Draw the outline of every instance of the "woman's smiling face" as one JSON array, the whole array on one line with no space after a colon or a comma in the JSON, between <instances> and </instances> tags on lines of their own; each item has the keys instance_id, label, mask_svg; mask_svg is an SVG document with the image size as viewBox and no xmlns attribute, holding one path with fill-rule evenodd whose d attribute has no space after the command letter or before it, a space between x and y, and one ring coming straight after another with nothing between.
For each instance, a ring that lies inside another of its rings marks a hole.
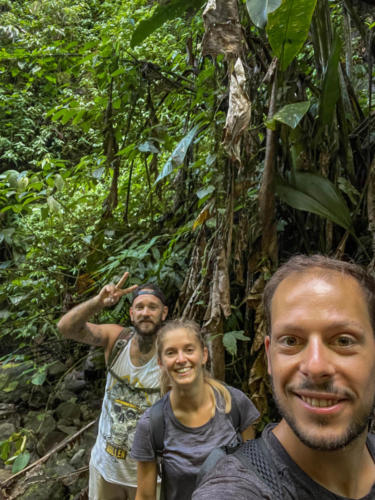
<instances>
[{"instance_id":1,"label":"woman's smiling face","mask_svg":"<svg viewBox=\"0 0 375 500\"><path fill-rule=\"evenodd\" d=\"M170 378L172 386L181 385L189 385L201 380L203 380L204 366L207 361L208 353L207 348L202 346L194 333L186 328L179 328L166 332L163 337L161 353L159 360L159 364L168 374Z\"/></svg>"}]
</instances>

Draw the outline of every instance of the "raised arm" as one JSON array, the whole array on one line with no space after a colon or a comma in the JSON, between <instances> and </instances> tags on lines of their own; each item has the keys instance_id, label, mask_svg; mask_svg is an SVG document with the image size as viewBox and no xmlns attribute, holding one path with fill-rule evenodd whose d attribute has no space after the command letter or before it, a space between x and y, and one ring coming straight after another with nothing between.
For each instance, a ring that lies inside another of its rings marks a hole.
<instances>
[{"instance_id":1,"label":"raised arm","mask_svg":"<svg viewBox=\"0 0 375 500\"><path fill-rule=\"evenodd\" d=\"M63 316L58 323L58 328L60 332L64 337L73 339L80 342L96 346L101 346L105 348L107 355L112 347L112 346L122 329L121 325L111 324L102 324L100 325L87 322L91 317L106 307L111 307L117 304L121 297L126 294L130 293L138 286L136 285L122 290L122 287L128 277L129 273L125 272L117 285L112 284L104 286L99 294L91 299L75 307Z\"/></svg>"}]
</instances>

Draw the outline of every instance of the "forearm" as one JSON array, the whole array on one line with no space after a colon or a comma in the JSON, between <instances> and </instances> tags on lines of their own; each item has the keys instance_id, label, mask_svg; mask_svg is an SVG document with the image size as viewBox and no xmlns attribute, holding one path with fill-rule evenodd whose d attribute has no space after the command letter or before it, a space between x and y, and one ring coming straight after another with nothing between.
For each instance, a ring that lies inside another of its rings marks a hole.
<instances>
[{"instance_id":1,"label":"forearm","mask_svg":"<svg viewBox=\"0 0 375 500\"><path fill-rule=\"evenodd\" d=\"M78 341L96 345L101 345L101 339L100 335L95 335L91 328L88 327L87 323L90 318L102 310L103 306L99 300L99 296L96 296L91 299L75 307L65 314L59 321L57 326L59 331L64 337L73 339Z\"/></svg>"},{"instance_id":2,"label":"forearm","mask_svg":"<svg viewBox=\"0 0 375 500\"><path fill-rule=\"evenodd\" d=\"M138 486L135 500L156 500L156 491L155 494L147 494L141 491L139 491L139 486Z\"/></svg>"}]
</instances>

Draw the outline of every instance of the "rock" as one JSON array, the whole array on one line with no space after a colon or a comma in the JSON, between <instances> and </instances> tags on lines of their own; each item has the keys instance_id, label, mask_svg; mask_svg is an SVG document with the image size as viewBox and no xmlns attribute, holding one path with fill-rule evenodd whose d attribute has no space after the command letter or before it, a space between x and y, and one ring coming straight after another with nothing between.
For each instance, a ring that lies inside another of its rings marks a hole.
<instances>
[{"instance_id":1,"label":"rock","mask_svg":"<svg viewBox=\"0 0 375 500\"><path fill-rule=\"evenodd\" d=\"M24 427L31 430L35 432L39 432L45 434L55 430L56 426L56 423L51 413L49 412L47 413L43 412L29 411L24 418Z\"/></svg>"},{"instance_id":2,"label":"rock","mask_svg":"<svg viewBox=\"0 0 375 500\"><path fill-rule=\"evenodd\" d=\"M74 370L66 376L64 380L63 386L66 390L71 391L75 393L80 391L86 387L86 382L84 379L84 373L77 370Z\"/></svg>"},{"instance_id":3,"label":"rock","mask_svg":"<svg viewBox=\"0 0 375 500\"><path fill-rule=\"evenodd\" d=\"M69 426L62 424L61 425L60 422L57 425L57 429L60 430L68 435L71 435L78 431L78 427L73 426Z\"/></svg>"},{"instance_id":4,"label":"rock","mask_svg":"<svg viewBox=\"0 0 375 500\"><path fill-rule=\"evenodd\" d=\"M48 366L48 375L55 377L59 375L62 375L67 369L65 365L60 361L57 360Z\"/></svg>"},{"instance_id":5,"label":"rock","mask_svg":"<svg viewBox=\"0 0 375 500\"><path fill-rule=\"evenodd\" d=\"M83 459L85 455L86 450L82 448L76 452L72 458L71 457L70 464L73 466L79 466L79 467L83 465Z\"/></svg>"},{"instance_id":6,"label":"rock","mask_svg":"<svg viewBox=\"0 0 375 500\"><path fill-rule=\"evenodd\" d=\"M44 455L51 449L62 441L67 437L67 434L57 430L53 431L43 435L37 445L37 451L40 456Z\"/></svg>"},{"instance_id":7,"label":"rock","mask_svg":"<svg viewBox=\"0 0 375 500\"><path fill-rule=\"evenodd\" d=\"M0 380L1 402L3 403L16 403L21 401L21 396L25 391L25 386L30 383L30 370L34 366L32 361L27 361L22 363L8 363L0 366Z\"/></svg>"},{"instance_id":8,"label":"rock","mask_svg":"<svg viewBox=\"0 0 375 500\"><path fill-rule=\"evenodd\" d=\"M22 495L22 500L60 500L64 499L69 498L68 490L62 482L59 482L52 479L39 482L30 485Z\"/></svg>"},{"instance_id":9,"label":"rock","mask_svg":"<svg viewBox=\"0 0 375 500\"><path fill-rule=\"evenodd\" d=\"M6 480L13 475L11 470L4 469L0 469L0 483L1 483Z\"/></svg>"},{"instance_id":10,"label":"rock","mask_svg":"<svg viewBox=\"0 0 375 500\"><path fill-rule=\"evenodd\" d=\"M74 419L79 419L80 415L81 414L79 405L70 401L65 401L60 404L56 409L56 415L57 415L59 419L63 419L67 422L73 422Z\"/></svg>"},{"instance_id":11,"label":"rock","mask_svg":"<svg viewBox=\"0 0 375 500\"><path fill-rule=\"evenodd\" d=\"M1 422L0 425L0 441L6 441L12 434L16 432L16 428L14 424L7 422Z\"/></svg>"}]
</instances>

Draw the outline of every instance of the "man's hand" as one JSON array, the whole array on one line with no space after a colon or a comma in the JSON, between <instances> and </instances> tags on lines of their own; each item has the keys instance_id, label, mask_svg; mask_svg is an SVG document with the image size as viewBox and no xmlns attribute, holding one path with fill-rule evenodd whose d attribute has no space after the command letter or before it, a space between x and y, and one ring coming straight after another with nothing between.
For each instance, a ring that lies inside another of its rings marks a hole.
<instances>
[{"instance_id":1,"label":"man's hand","mask_svg":"<svg viewBox=\"0 0 375 500\"><path fill-rule=\"evenodd\" d=\"M102 307L111 307L117 304L122 296L130 293L136 289L138 285L134 285L122 290L122 287L125 283L129 275L129 272L125 272L124 274L117 284L118 285L111 284L104 286L100 292L98 296L98 301Z\"/></svg>"},{"instance_id":2,"label":"man's hand","mask_svg":"<svg viewBox=\"0 0 375 500\"><path fill-rule=\"evenodd\" d=\"M122 290L122 287L130 274L126 271L117 285L111 284L103 287L99 294L85 302L75 307L63 316L58 323L58 328L63 336L85 343L96 346L100 345L106 348L106 357L109 353L114 341L123 327L115 324L107 324L99 325L88 322L90 317L98 313L105 307L111 307L118 303L122 296L132 292L137 286L137 284Z\"/></svg>"}]
</instances>

